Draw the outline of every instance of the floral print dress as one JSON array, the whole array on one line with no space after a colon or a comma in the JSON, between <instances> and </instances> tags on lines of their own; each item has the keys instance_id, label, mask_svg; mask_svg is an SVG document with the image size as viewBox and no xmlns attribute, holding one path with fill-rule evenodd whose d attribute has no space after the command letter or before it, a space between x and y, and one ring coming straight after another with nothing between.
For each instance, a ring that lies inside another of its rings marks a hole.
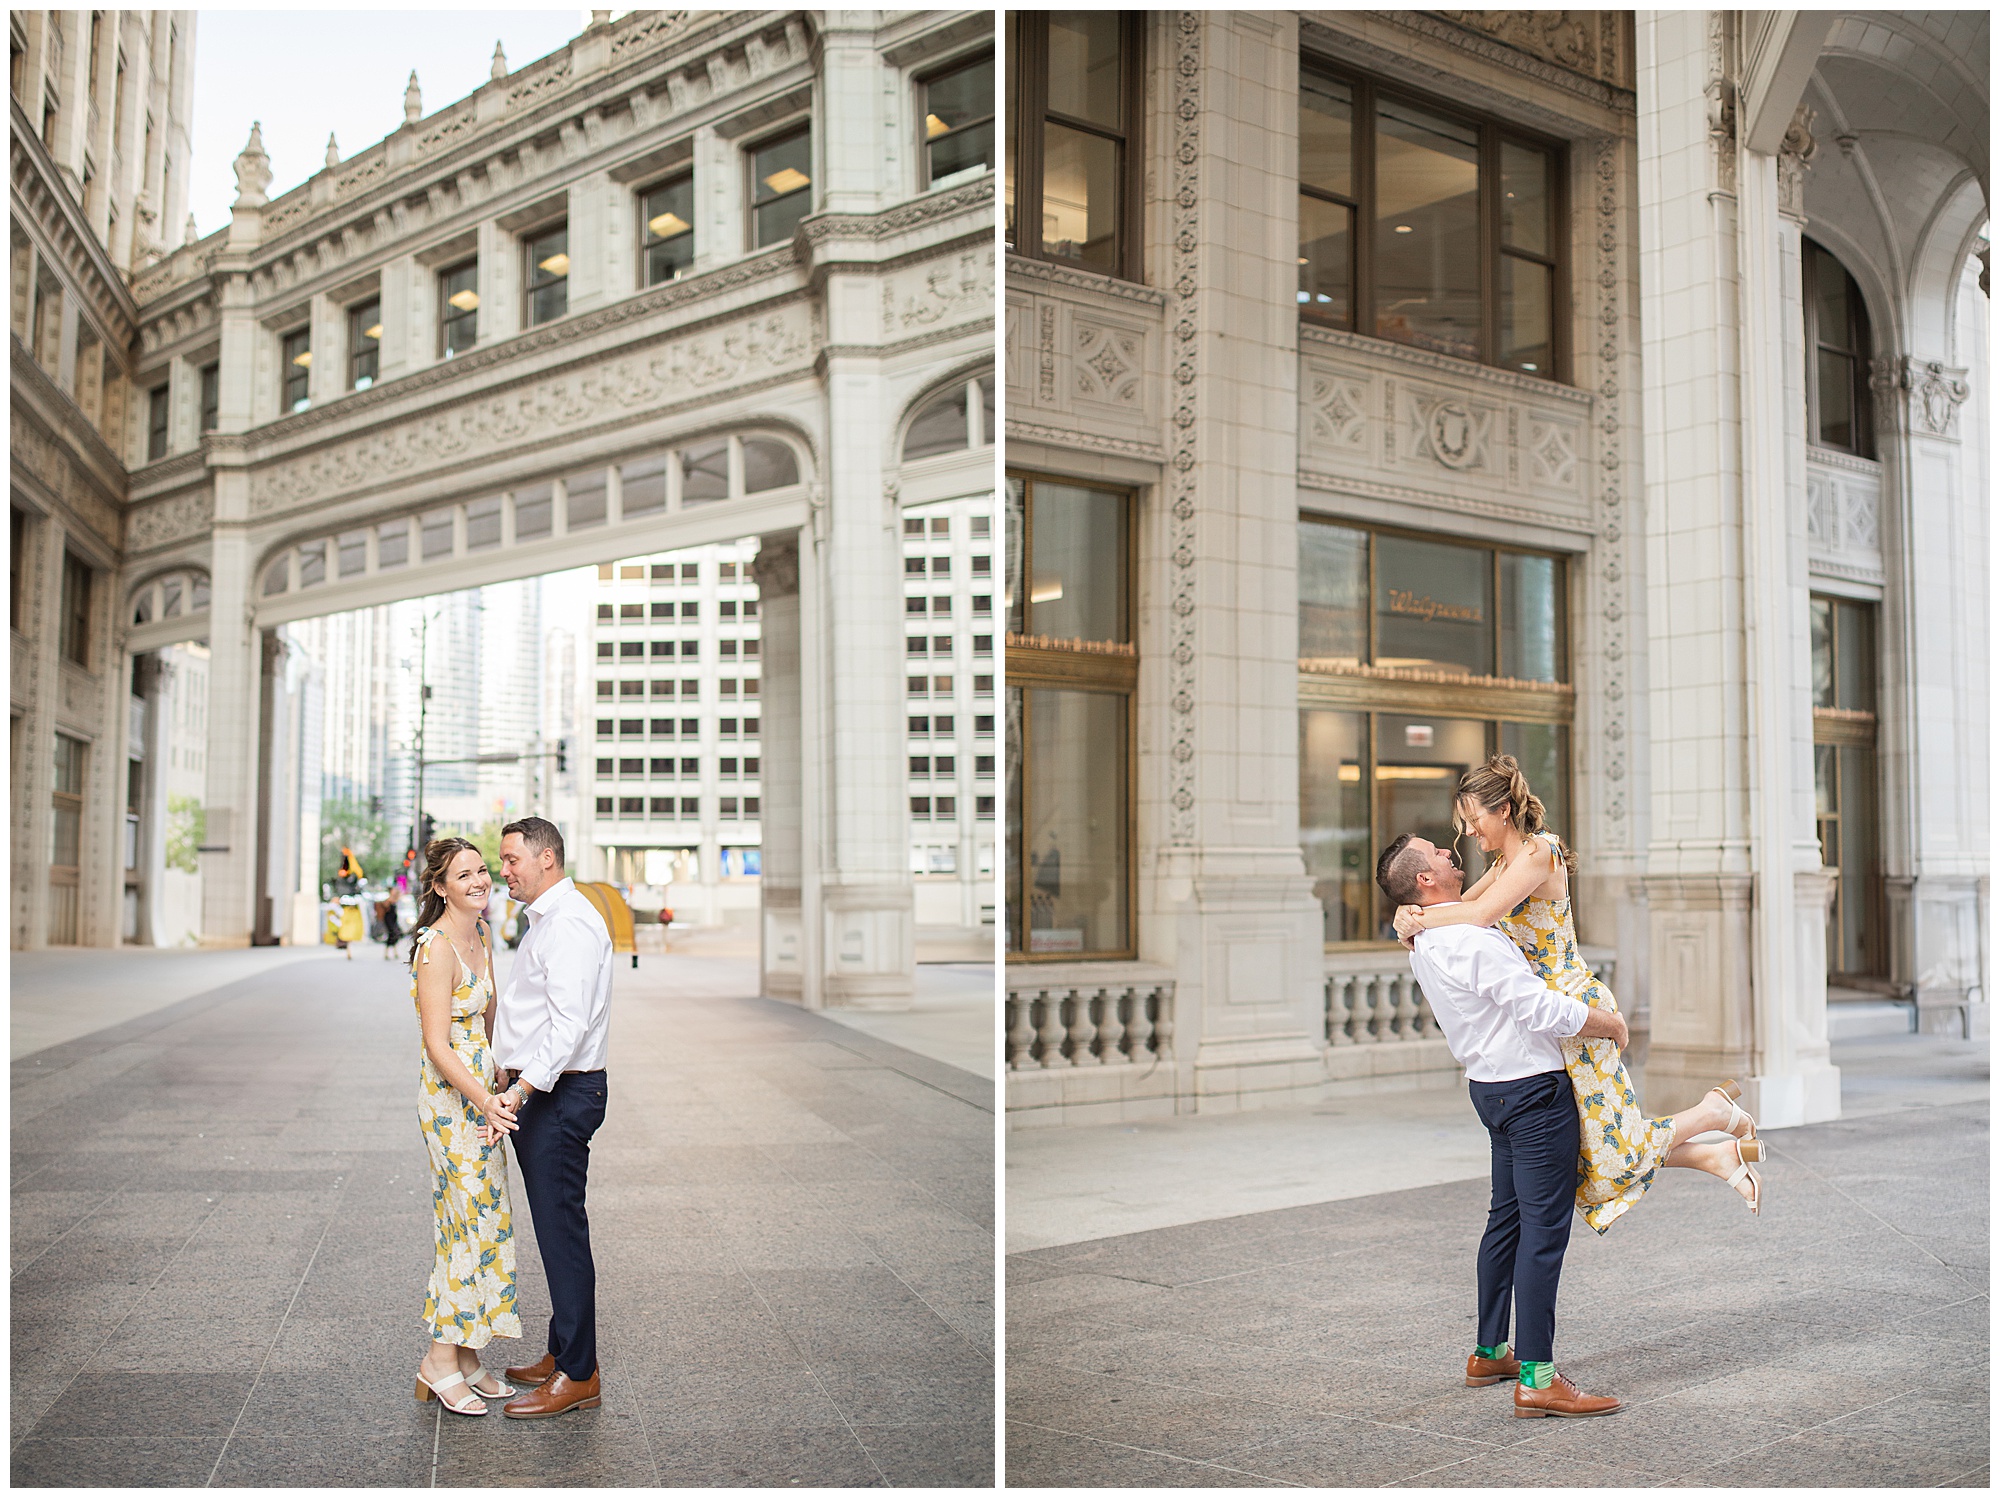
<instances>
[{"instance_id":1,"label":"floral print dress","mask_svg":"<svg viewBox=\"0 0 2000 1498\"><path fill-rule=\"evenodd\" d=\"M504 1143L483 1145L478 1134L484 1115L440 1075L420 1039L422 1053L418 1113L433 1171L436 1257L427 1292L424 1319L434 1340L480 1349L495 1336L518 1338L522 1333L515 1303L515 1255ZM435 928L423 928L415 938L420 962L428 964L434 951L459 965L459 981L453 990L449 1040L459 1059L490 1087L498 1078L483 1025L492 994L490 971L475 978L448 939L439 942ZM416 976L413 968L411 994L416 1001Z\"/></svg>"},{"instance_id":2,"label":"floral print dress","mask_svg":"<svg viewBox=\"0 0 2000 1498\"><path fill-rule=\"evenodd\" d=\"M1673 1125L1671 1116L1649 1117L1643 1114L1618 1049L1607 1039L1561 1041L1566 1066L1576 1097L1582 1127L1575 1206L1589 1226L1600 1235L1646 1193L1672 1145ZM1618 1012L1611 992L1590 971L1579 954L1569 896L1553 900L1531 896L1498 922L1499 928L1518 946L1535 972L1550 986L1595 1008ZM1552 835L1546 843L1558 859L1561 853Z\"/></svg>"}]
</instances>

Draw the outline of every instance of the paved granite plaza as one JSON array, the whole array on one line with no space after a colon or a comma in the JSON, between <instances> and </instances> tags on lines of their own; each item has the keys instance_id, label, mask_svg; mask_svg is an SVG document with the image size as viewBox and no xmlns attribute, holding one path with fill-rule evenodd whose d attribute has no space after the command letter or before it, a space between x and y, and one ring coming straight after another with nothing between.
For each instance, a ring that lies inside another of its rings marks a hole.
<instances>
[{"instance_id":1,"label":"paved granite plaza","mask_svg":"<svg viewBox=\"0 0 2000 1498\"><path fill-rule=\"evenodd\" d=\"M1486 1183L1474 1180L1199 1222L1012 1255L1008 1262L1007 1477L1010 1486L1988 1486L1988 1103L1974 1100L1773 1133L1763 1216L1754 1220L1720 1181L1674 1170L1603 1240L1578 1225L1566 1265L1557 1334L1558 1365L1588 1390L1620 1394L1628 1408L1606 1420L1515 1421L1509 1385L1464 1388L1461 1367L1474 1338L1474 1252L1483 1222Z\"/></svg>"},{"instance_id":2,"label":"paved granite plaza","mask_svg":"<svg viewBox=\"0 0 2000 1498\"><path fill-rule=\"evenodd\" d=\"M992 1479L992 1087L988 1081L745 990L743 963L654 955L616 973L608 1117L593 1146L591 1214L599 1281L603 1408L540 1422L456 1418L412 1399L432 1238L429 1168L414 1116L418 1042L406 971L366 948L350 963L314 954L13 1062L11 1472L14 1485L988 1485ZM514 1182L524 1340L487 1349L490 1368L540 1351L548 1300L519 1179Z\"/></svg>"}]
</instances>

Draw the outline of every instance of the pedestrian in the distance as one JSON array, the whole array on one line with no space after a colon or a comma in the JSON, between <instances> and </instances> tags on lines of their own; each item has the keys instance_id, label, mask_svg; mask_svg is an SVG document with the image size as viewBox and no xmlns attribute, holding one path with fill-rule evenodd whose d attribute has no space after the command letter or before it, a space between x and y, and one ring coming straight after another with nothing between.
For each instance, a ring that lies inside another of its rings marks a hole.
<instances>
[{"instance_id":1,"label":"pedestrian in the distance","mask_svg":"<svg viewBox=\"0 0 2000 1498\"><path fill-rule=\"evenodd\" d=\"M378 902L377 909L385 951L385 960L395 957L401 934L396 892L392 889L384 899Z\"/></svg>"},{"instance_id":2,"label":"pedestrian in the distance","mask_svg":"<svg viewBox=\"0 0 2000 1498\"><path fill-rule=\"evenodd\" d=\"M482 1369L477 1352L494 1337L519 1338L521 1327L515 1304L515 1257L503 1134L516 1126L492 1089L499 1084L491 1040L494 1021L491 941L482 914L492 878L477 847L465 839L447 836L428 845L422 879L424 899L412 952L412 993L421 1020L423 1057L418 1110L434 1175L435 1257L423 1314L433 1340L417 1374L416 1399L438 1398L453 1413L476 1417L488 1412L483 1399L511 1397L517 1390Z\"/></svg>"},{"instance_id":3,"label":"pedestrian in the distance","mask_svg":"<svg viewBox=\"0 0 2000 1498\"><path fill-rule=\"evenodd\" d=\"M585 1202L590 1140L606 1116L606 1065L613 950L604 919L564 872L564 841L553 823L531 816L505 826L501 846L502 875L526 926L498 1012L493 1036L503 1075L512 1077L498 1101L502 1117L519 1122L512 1138L548 1282L551 1307L547 1354L533 1364L508 1369L509 1377L536 1386L503 1408L509 1418L542 1418L601 1403L595 1332L595 1274Z\"/></svg>"}]
</instances>

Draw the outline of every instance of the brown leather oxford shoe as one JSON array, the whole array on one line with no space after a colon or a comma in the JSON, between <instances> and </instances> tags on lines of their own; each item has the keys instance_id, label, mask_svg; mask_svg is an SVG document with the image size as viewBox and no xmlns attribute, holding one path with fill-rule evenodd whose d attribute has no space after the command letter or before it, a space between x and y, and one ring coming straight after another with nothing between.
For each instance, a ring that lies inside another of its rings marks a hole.
<instances>
[{"instance_id":1,"label":"brown leather oxford shoe","mask_svg":"<svg viewBox=\"0 0 2000 1498\"><path fill-rule=\"evenodd\" d=\"M538 1361L530 1365L508 1367L505 1371L507 1380L533 1388L546 1381L557 1371L553 1353L545 1353Z\"/></svg>"},{"instance_id":2,"label":"brown leather oxford shoe","mask_svg":"<svg viewBox=\"0 0 2000 1498\"><path fill-rule=\"evenodd\" d=\"M1509 1356L1497 1359L1484 1358L1475 1353L1468 1356L1465 1380L1467 1387L1488 1386L1499 1382L1518 1379L1521 1364L1509 1351Z\"/></svg>"},{"instance_id":3,"label":"brown leather oxford shoe","mask_svg":"<svg viewBox=\"0 0 2000 1498\"><path fill-rule=\"evenodd\" d=\"M559 1370L537 1388L510 1401L503 1408L503 1414L510 1418L529 1419L553 1417L573 1409L591 1409L601 1406L599 1373L595 1368L588 1380L576 1381Z\"/></svg>"},{"instance_id":4,"label":"brown leather oxford shoe","mask_svg":"<svg viewBox=\"0 0 2000 1498\"><path fill-rule=\"evenodd\" d=\"M1523 1384L1517 1384L1514 1398L1516 1418L1567 1417L1574 1418L1608 1415L1622 1409L1622 1402L1615 1397L1584 1394L1562 1374L1556 1372L1548 1388L1532 1389Z\"/></svg>"}]
</instances>

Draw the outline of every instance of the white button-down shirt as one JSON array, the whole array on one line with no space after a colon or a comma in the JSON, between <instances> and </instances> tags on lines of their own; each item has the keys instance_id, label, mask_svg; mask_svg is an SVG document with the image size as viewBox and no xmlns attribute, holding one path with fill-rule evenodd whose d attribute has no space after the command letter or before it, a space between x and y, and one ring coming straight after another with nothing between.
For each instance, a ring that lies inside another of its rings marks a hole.
<instances>
[{"instance_id":1,"label":"white button-down shirt","mask_svg":"<svg viewBox=\"0 0 2000 1498\"><path fill-rule=\"evenodd\" d=\"M567 877L545 891L523 912L530 925L518 948L507 988L497 1007L492 1040L497 1063L522 1077L536 1092L550 1091L561 1072L603 1069L606 1062L613 951L609 933L598 910Z\"/></svg>"},{"instance_id":2,"label":"white button-down shirt","mask_svg":"<svg viewBox=\"0 0 2000 1498\"><path fill-rule=\"evenodd\" d=\"M1589 1006L1552 988L1534 973L1517 947L1499 929L1459 923L1422 931L1416 936L1410 964L1451 1051L1472 1081L1506 1081L1564 1069L1560 1039L1575 1036L1585 1023Z\"/></svg>"}]
</instances>

